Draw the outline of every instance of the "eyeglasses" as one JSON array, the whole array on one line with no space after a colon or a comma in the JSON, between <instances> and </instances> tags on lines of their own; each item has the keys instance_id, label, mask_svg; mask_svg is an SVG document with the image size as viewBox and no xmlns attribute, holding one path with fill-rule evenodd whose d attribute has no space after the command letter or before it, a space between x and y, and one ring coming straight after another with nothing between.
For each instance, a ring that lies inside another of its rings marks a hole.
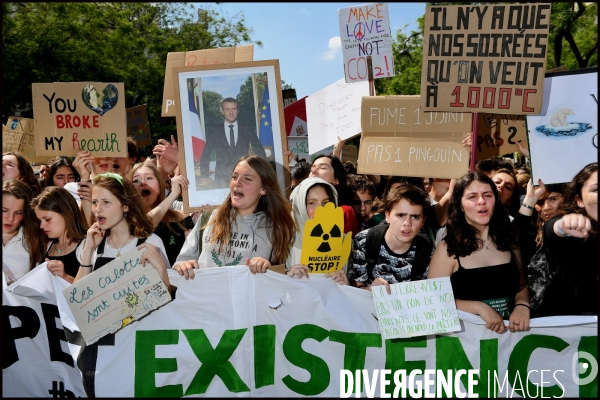
<instances>
[{"instance_id":1,"label":"eyeglasses","mask_svg":"<svg viewBox=\"0 0 600 400\"><path fill-rule=\"evenodd\" d=\"M372 200L363 201L359 200L352 200L352 204L357 206L361 206L359 205L364 204L366 206L372 206L373 202Z\"/></svg>"}]
</instances>

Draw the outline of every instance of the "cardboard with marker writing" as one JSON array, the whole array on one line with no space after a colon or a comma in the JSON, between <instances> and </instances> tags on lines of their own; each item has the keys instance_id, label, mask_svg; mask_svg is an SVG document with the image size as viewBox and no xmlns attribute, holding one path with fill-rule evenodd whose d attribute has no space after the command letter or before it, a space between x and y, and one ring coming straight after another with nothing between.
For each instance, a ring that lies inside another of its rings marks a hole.
<instances>
[{"instance_id":1,"label":"cardboard with marker writing","mask_svg":"<svg viewBox=\"0 0 600 400\"><path fill-rule=\"evenodd\" d=\"M89 150L93 156L127 157L126 139L127 135L124 83L78 82L70 83L32 83L33 110L34 114L36 152L37 156L75 156L81 150Z\"/></svg>"},{"instance_id":2,"label":"cardboard with marker writing","mask_svg":"<svg viewBox=\"0 0 600 400\"><path fill-rule=\"evenodd\" d=\"M524 147L528 149L527 140L527 128L524 115L515 115L484 113L478 113L478 127L476 143L476 159L481 160L492 157L502 156L508 153L512 153L518 150L517 142L521 142Z\"/></svg>"},{"instance_id":3,"label":"cardboard with marker writing","mask_svg":"<svg viewBox=\"0 0 600 400\"><path fill-rule=\"evenodd\" d=\"M46 162L53 158L52 156L36 156L35 139L34 120L32 119L14 116L9 116L6 127L4 124L3 126L2 149L3 153L14 151L19 153L25 157L29 162L34 163L41 164Z\"/></svg>"},{"instance_id":4,"label":"cardboard with marker writing","mask_svg":"<svg viewBox=\"0 0 600 400\"><path fill-rule=\"evenodd\" d=\"M127 135L133 138L138 147L148 146L152 144L150 128L145 104L126 109L127 117Z\"/></svg>"},{"instance_id":5,"label":"cardboard with marker writing","mask_svg":"<svg viewBox=\"0 0 600 400\"><path fill-rule=\"evenodd\" d=\"M519 4L491 5L485 4L472 6L426 6L421 87L421 104L425 111L454 111L521 115L526 114L537 114L541 112L544 87L544 74L548 49L548 39L551 4Z\"/></svg>"},{"instance_id":6,"label":"cardboard with marker writing","mask_svg":"<svg viewBox=\"0 0 600 400\"><path fill-rule=\"evenodd\" d=\"M459 178L468 171L470 150L462 145L465 134L472 130L472 114L453 112L424 112L420 107L420 96L372 96L362 98L362 115L361 122L362 130L361 145L359 151L357 173L362 174L369 174L447 178Z\"/></svg>"},{"instance_id":7,"label":"cardboard with marker writing","mask_svg":"<svg viewBox=\"0 0 600 400\"><path fill-rule=\"evenodd\" d=\"M176 99L178 95L174 90L173 77L173 67L198 66L239 62L253 61L253 44L241 46L222 48L198 50L186 52L168 52L166 66L161 117L176 117L177 113L176 106Z\"/></svg>"},{"instance_id":8,"label":"cardboard with marker writing","mask_svg":"<svg viewBox=\"0 0 600 400\"><path fill-rule=\"evenodd\" d=\"M157 270L148 263L144 266L140 263L141 254L147 249L133 249L62 290L75 320L87 345L94 343L104 336L117 331L171 301L171 296L166 285L162 280Z\"/></svg>"},{"instance_id":9,"label":"cardboard with marker writing","mask_svg":"<svg viewBox=\"0 0 600 400\"><path fill-rule=\"evenodd\" d=\"M317 207L314 218L307 220L304 227L303 242L300 263L309 267L311 273L316 273L325 274L331 272L342 270L350 255L352 239L352 232L344 233L344 217L342 207L336 207L332 201L324 205L326 206Z\"/></svg>"}]
</instances>

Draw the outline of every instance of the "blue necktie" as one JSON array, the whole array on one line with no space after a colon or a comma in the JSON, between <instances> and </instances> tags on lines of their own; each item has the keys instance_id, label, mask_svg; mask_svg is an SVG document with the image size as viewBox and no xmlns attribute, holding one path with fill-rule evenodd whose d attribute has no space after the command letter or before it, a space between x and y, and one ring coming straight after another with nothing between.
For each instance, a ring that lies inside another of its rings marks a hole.
<instances>
[{"instance_id":1,"label":"blue necktie","mask_svg":"<svg viewBox=\"0 0 600 400\"><path fill-rule=\"evenodd\" d=\"M229 124L230 132L230 147L235 147L234 128L233 130L234 125L232 123L230 126Z\"/></svg>"}]
</instances>

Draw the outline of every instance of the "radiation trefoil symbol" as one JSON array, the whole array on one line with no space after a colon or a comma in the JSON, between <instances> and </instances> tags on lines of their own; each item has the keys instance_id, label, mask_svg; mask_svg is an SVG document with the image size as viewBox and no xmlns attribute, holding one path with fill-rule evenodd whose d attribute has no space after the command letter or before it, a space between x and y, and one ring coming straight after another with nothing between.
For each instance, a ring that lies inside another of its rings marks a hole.
<instances>
[{"instance_id":1,"label":"radiation trefoil symbol","mask_svg":"<svg viewBox=\"0 0 600 400\"><path fill-rule=\"evenodd\" d=\"M331 202L323 206L316 209L314 219L305 222L301 258L300 262L309 267L312 273L327 273L341 270L349 257L351 249L352 233L344 234L344 219L343 210Z\"/></svg>"}]
</instances>

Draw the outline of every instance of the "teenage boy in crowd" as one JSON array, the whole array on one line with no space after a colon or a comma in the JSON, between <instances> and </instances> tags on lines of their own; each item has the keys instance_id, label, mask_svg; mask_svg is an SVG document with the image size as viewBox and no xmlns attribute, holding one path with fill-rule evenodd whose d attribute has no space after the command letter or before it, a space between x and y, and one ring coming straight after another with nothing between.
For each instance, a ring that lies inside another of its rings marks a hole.
<instances>
[{"instance_id":1,"label":"teenage boy in crowd","mask_svg":"<svg viewBox=\"0 0 600 400\"><path fill-rule=\"evenodd\" d=\"M348 186L352 195L352 201L351 203L357 218L359 232L366 229L366 224L370 217L373 204L375 197L375 184L363 175L348 175Z\"/></svg>"},{"instance_id":2,"label":"teenage boy in crowd","mask_svg":"<svg viewBox=\"0 0 600 400\"><path fill-rule=\"evenodd\" d=\"M419 234L419 230L424 226L426 216L431 206L429 195L422 189L408 183L403 183L388 194L385 204L385 210L386 224L381 224L358 233L354 240L353 265L353 279L350 279L350 284L370 290L372 286L384 285L390 295L390 284L408 281L427 279L428 268L433 249L431 242L425 235Z\"/></svg>"}]
</instances>

